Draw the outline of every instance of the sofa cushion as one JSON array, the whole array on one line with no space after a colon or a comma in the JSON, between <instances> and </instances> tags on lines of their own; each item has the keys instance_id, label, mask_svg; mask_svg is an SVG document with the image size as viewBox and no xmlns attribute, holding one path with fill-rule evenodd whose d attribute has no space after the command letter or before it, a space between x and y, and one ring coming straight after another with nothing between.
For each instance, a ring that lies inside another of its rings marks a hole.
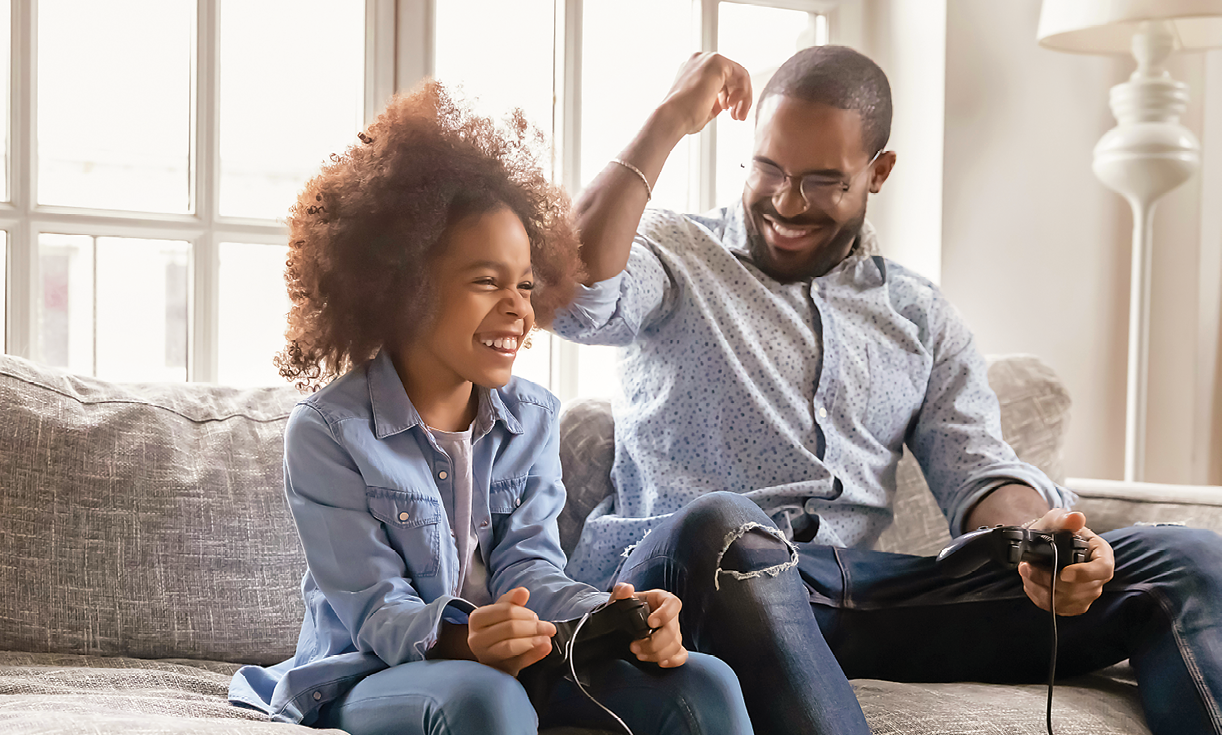
<instances>
[{"instance_id":1,"label":"sofa cushion","mask_svg":"<svg viewBox=\"0 0 1222 735\"><path fill-rule=\"evenodd\" d=\"M138 732L149 733L240 735L259 733L267 735L315 732L342 734L340 730L318 730L269 722L263 714L227 704L227 688L236 665L212 662L148 661L129 658L0 652L0 730L17 735L43 735L88 732L103 735Z\"/></svg>"},{"instance_id":2,"label":"sofa cushion","mask_svg":"<svg viewBox=\"0 0 1222 735\"><path fill-rule=\"evenodd\" d=\"M269 664L291 657L303 615L299 586L304 560L282 493L282 434L290 409L299 397L292 387L240 390L203 384L119 384L73 376L12 356L0 356L0 476L6 486L0 496L0 625L0 649L56 653L84 653L147 658L194 658Z\"/></svg>"},{"instance_id":3,"label":"sofa cushion","mask_svg":"<svg viewBox=\"0 0 1222 735\"><path fill-rule=\"evenodd\" d=\"M15 735L67 735L86 731L100 735L139 732L209 735L259 733L291 735L300 732L342 733L338 730L316 730L268 721L256 711L229 706L225 694L235 665L217 662L175 660L149 661L126 658L0 652L0 730ZM874 735L962 735L997 732L1038 735L1043 733L1045 687L1038 685L1012 686L988 684L920 684L858 679L852 683ZM1057 735L1105 735L1146 733L1130 668L1119 668L1058 683L1054 697L1054 724ZM548 729L544 735L601 735L595 731L573 728Z\"/></svg>"}]
</instances>

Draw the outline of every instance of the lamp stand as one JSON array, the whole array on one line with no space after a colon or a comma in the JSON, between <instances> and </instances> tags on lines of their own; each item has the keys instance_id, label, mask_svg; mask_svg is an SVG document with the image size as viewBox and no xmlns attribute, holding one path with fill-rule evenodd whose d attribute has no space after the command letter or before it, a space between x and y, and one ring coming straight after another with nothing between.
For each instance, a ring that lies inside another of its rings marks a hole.
<instances>
[{"instance_id":1,"label":"lamp stand","mask_svg":"<svg viewBox=\"0 0 1222 735\"><path fill-rule=\"evenodd\" d=\"M1174 49L1175 40L1168 26L1160 21L1144 21L1132 41L1132 51L1138 66L1128 81L1112 87L1109 104L1119 124L1104 135L1094 149L1093 169L1100 181L1129 200L1133 215L1133 225L1128 352L1124 480L1142 482L1144 474L1147 409L1150 275L1154 210L1157 200L1187 180L1200 167L1200 146L1194 135L1178 121L1189 100L1187 85L1173 80L1161 66Z\"/></svg>"}]
</instances>

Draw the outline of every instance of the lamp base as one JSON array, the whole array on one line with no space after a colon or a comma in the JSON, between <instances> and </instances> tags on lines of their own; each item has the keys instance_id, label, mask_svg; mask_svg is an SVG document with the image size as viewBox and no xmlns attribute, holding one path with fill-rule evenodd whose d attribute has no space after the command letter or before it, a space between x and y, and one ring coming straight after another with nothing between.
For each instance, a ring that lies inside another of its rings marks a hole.
<instances>
[{"instance_id":1,"label":"lamp base","mask_svg":"<svg viewBox=\"0 0 1222 735\"><path fill-rule=\"evenodd\" d=\"M1178 121L1188 105L1187 86L1172 79L1160 66L1173 48L1173 38L1163 22L1145 22L1133 39L1133 51L1139 66L1128 81L1111 88L1110 105L1119 125L1107 132L1095 147L1093 170L1103 183L1126 198L1134 212L1130 301L1125 460L1124 480L1132 482L1143 480L1147 408L1150 277L1154 208L1157 200L1187 180L1200 166L1200 145L1195 136Z\"/></svg>"}]
</instances>

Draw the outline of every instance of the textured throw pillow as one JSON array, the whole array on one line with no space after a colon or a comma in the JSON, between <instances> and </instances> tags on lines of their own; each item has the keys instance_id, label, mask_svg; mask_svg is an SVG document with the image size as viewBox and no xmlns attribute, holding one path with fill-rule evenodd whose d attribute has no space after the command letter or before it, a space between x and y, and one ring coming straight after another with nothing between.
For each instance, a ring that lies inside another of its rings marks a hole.
<instances>
[{"instance_id":1,"label":"textured throw pillow","mask_svg":"<svg viewBox=\"0 0 1222 735\"><path fill-rule=\"evenodd\" d=\"M242 390L202 384L118 384L65 374L18 358L0 356L0 637L0 650L273 663L292 655L303 615L299 587L305 561L282 495L282 435L289 411L299 396L291 387Z\"/></svg>"},{"instance_id":2,"label":"textured throw pillow","mask_svg":"<svg viewBox=\"0 0 1222 735\"><path fill-rule=\"evenodd\" d=\"M1062 451L1068 424L1071 400L1063 384L1050 367L1032 355L989 356L988 379L999 400L1003 436L1021 459L1041 469L1055 482L1062 483L1064 479ZM897 490L894 502L894 522L882 535L875 547L879 550L920 555L935 555L951 540L948 523L929 490L919 466L906 449L897 472Z\"/></svg>"}]
</instances>

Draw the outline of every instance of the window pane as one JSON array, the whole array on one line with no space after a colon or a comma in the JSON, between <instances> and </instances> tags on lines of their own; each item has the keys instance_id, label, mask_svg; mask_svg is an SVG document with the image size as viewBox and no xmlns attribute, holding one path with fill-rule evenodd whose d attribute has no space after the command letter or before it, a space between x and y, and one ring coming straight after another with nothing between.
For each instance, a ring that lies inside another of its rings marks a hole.
<instances>
[{"instance_id":1,"label":"window pane","mask_svg":"<svg viewBox=\"0 0 1222 735\"><path fill-rule=\"evenodd\" d=\"M45 204L175 213L190 212L190 166L192 63L195 5L191 0L108 0L104 2L72 2L68 0L42 0L38 5L38 203Z\"/></svg>"},{"instance_id":2,"label":"window pane","mask_svg":"<svg viewBox=\"0 0 1222 735\"><path fill-rule=\"evenodd\" d=\"M187 373L189 243L178 241L44 234L39 239L39 274L37 359L47 364L116 381L185 381Z\"/></svg>"},{"instance_id":3,"label":"window pane","mask_svg":"<svg viewBox=\"0 0 1222 735\"><path fill-rule=\"evenodd\" d=\"M530 346L519 349L513 368L513 374L529 380L542 386L551 389L551 351L553 347L553 340L558 339L549 333L540 329L535 331L529 336Z\"/></svg>"},{"instance_id":4,"label":"window pane","mask_svg":"<svg viewBox=\"0 0 1222 735\"><path fill-rule=\"evenodd\" d=\"M554 21L554 0L521 0L512 4L500 0L453 0L436 4L435 77L475 106L477 111L499 120L515 107L521 108L527 119L546 134L549 141L553 139ZM531 347L520 350L514 364L513 373L551 389L551 334L538 330L531 337ZM552 165L545 151L540 162L546 170Z\"/></svg>"},{"instance_id":5,"label":"window pane","mask_svg":"<svg viewBox=\"0 0 1222 735\"><path fill-rule=\"evenodd\" d=\"M600 346L580 345L577 349L577 362L578 372L576 390L576 395L580 397L613 397L619 394L621 388L618 369L618 348L611 346Z\"/></svg>"},{"instance_id":6,"label":"window pane","mask_svg":"<svg viewBox=\"0 0 1222 735\"><path fill-rule=\"evenodd\" d=\"M756 99L778 67L798 50L820 43L826 43L826 20L815 14L799 11L722 2L719 6L718 32L718 52L741 64L749 71ZM723 115L716 122L716 192L718 205L728 204L742 196L746 172L743 166L750 158L753 149L754 105L747 121L734 121Z\"/></svg>"},{"instance_id":7,"label":"window pane","mask_svg":"<svg viewBox=\"0 0 1222 735\"><path fill-rule=\"evenodd\" d=\"M272 363L273 356L284 347L287 314L290 306L284 276L288 247L281 245L234 243L220 243L220 277L218 382L231 385L281 385L286 383Z\"/></svg>"},{"instance_id":8,"label":"window pane","mask_svg":"<svg viewBox=\"0 0 1222 735\"><path fill-rule=\"evenodd\" d=\"M225 0L220 7L220 214L230 216L276 219L285 217L299 190L327 157L357 142L356 133L363 128L365 0Z\"/></svg>"},{"instance_id":9,"label":"window pane","mask_svg":"<svg viewBox=\"0 0 1222 735\"><path fill-rule=\"evenodd\" d=\"M435 77L450 87L462 86L465 98L476 98L480 113L501 119L511 108L520 107L530 122L552 137L554 58L554 0L517 0L510 4L503 0L451 0L436 4Z\"/></svg>"},{"instance_id":10,"label":"window pane","mask_svg":"<svg viewBox=\"0 0 1222 735\"><path fill-rule=\"evenodd\" d=\"M663 100L679 68L697 48L691 0L585 0L583 7L582 84L581 115L581 182L584 187L629 143L652 110ZM654 189L651 205L689 212L689 161L694 152L690 135L673 150Z\"/></svg>"}]
</instances>

